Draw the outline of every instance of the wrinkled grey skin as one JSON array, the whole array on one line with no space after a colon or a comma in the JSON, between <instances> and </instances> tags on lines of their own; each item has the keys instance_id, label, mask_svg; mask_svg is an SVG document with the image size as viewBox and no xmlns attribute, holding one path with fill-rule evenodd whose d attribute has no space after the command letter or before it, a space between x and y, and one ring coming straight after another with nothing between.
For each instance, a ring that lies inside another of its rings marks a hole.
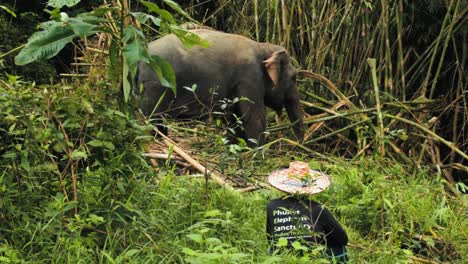
<instances>
[{"instance_id":1,"label":"wrinkled grey skin","mask_svg":"<svg viewBox=\"0 0 468 264\"><path fill-rule=\"evenodd\" d=\"M176 99L170 90L161 85L156 75L148 65L144 63L139 64L137 79L137 86L143 85L144 89L141 108L146 117L151 114L160 97L167 91L163 99L155 111L153 117L164 114L174 118L184 118L199 117L208 112L219 110L219 100L226 98L230 99L246 97L250 101L242 100L227 110L241 118L244 130L240 135L247 139L255 139L259 145L265 144L264 134L266 127L265 105L279 112L285 107L298 140L302 140L304 135L303 116L299 103L299 98L296 86L296 71L290 62L288 53L281 46L265 43L259 43L242 36L204 29L191 30L211 43L209 48L203 48L196 46L186 50L180 40L175 35L168 35L149 44L149 53L161 56L172 65L176 75L177 89ZM196 84L196 98L193 93L184 87L192 87ZM276 86L274 83L275 75L276 71Z\"/></svg>"}]
</instances>

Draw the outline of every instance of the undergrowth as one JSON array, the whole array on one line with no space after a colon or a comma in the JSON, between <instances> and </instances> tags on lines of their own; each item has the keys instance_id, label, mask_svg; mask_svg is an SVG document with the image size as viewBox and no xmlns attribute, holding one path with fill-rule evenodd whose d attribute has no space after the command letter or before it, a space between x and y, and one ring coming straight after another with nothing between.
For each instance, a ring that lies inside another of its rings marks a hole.
<instances>
[{"instance_id":1,"label":"undergrowth","mask_svg":"<svg viewBox=\"0 0 468 264\"><path fill-rule=\"evenodd\" d=\"M179 176L175 167L168 163L156 171L140 156L150 137L147 132L151 128L143 125L129 114L114 110L116 103L109 99L110 92L105 85L81 86L66 84L51 86L35 86L11 76L9 81L0 81L0 133L2 140L0 149L0 263L328 263L322 256L322 247L313 248L302 254L296 254L302 249L269 256L265 230L265 207L268 201L283 194L268 188L242 194L223 189L214 184L206 184L203 178ZM330 189L314 197L330 209L345 228L350 238L349 249L352 263L406 263L420 259L459 263L464 263L468 251L466 238L467 226L466 196L456 194L457 190L446 191L447 186L442 176L423 169L411 174L413 170L378 158L366 157L357 162L332 159L313 159L309 156L297 156L309 162L312 168L319 169L331 175L333 184ZM241 165L253 172L265 173L278 166L289 162L289 155L268 155L262 156L260 152L251 160L245 159ZM224 147L225 157L235 155L236 148ZM287 148L273 150L279 153Z\"/></svg>"}]
</instances>

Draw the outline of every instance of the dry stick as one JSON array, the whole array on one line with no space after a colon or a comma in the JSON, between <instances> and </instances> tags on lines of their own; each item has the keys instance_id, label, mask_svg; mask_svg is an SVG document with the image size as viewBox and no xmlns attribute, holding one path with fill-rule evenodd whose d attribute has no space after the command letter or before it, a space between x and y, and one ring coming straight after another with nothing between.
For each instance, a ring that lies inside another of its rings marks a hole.
<instances>
[{"instance_id":1,"label":"dry stick","mask_svg":"<svg viewBox=\"0 0 468 264\"><path fill-rule=\"evenodd\" d=\"M312 134L313 133L319 129L319 128L325 124L325 122L323 121L313 125L308 129L307 128L306 135L304 139L305 140L307 140ZM341 107L345 105L343 102L338 102L338 103L334 105L331 109L334 113L339 114L335 112L337 110Z\"/></svg>"},{"instance_id":2,"label":"dry stick","mask_svg":"<svg viewBox=\"0 0 468 264\"><path fill-rule=\"evenodd\" d=\"M412 260L417 262L420 263L437 264L441 263L440 262L434 261L427 259L419 257L413 256L408 257Z\"/></svg>"},{"instance_id":3,"label":"dry stick","mask_svg":"<svg viewBox=\"0 0 468 264\"><path fill-rule=\"evenodd\" d=\"M190 164L180 161L183 159L179 157L175 157L174 155L170 155L161 153L143 153L142 156L147 157L151 159L156 159L173 160L178 165L185 167L191 166L190 165Z\"/></svg>"},{"instance_id":4,"label":"dry stick","mask_svg":"<svg viewBox=\"0 0 468 264\"><path fill-rule=\"evenodd\" d=\"M442 143L457 153L462 157L467 160L468 160L468 155L455 146L453 143L441 137L429 129L414 122L410 120L408 120L404 118L399 117L388 114L384 114L385 117L391 118L414 126L415 127L428 134L438 141Z\"/></svg>"},{"instance_id":5,"label":"dry stick","mask_svg":"<svg viewBox=\"0 0 468 264\"><path fill-rule=\"evenodd\" d=\"M229 190L235 190L232 186L227 183L224 178L218 173L214 171L209 170L202 165L194 159L179 147L172 140L162 133L156 129L154 130L163 138L163 142L169 147L172 147L174 152L175 152L179 155L196 169L202 173L205 173L209 175L215 182Z\"/></svg>"}]
</instances>

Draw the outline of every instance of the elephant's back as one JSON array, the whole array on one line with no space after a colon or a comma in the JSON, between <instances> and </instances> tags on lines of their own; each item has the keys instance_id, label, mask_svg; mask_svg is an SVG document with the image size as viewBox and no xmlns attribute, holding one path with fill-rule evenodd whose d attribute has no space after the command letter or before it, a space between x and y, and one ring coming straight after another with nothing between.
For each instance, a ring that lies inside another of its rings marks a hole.
<instances>
[{"instance_id":1,"label":"elephant's back","mask_svg":"<svg viewBox=\"0 0 468 264\"><path fill-rule=\"evenodd\" d=\"M206 61L215 62L220 64L239 63L250 63L257 59L255 55L259 54L258 49L259 43L240 35L231 34L219 31L202 29L189 30L209 42L209 47L205 48L196 45L190 48L186 48L178 37L173 34L169 34L150 43L148 47L150 54L154 54L162 57L171 63L176 65L189 63L191 64L200 59Z\"/></svg>"}]
</instances>

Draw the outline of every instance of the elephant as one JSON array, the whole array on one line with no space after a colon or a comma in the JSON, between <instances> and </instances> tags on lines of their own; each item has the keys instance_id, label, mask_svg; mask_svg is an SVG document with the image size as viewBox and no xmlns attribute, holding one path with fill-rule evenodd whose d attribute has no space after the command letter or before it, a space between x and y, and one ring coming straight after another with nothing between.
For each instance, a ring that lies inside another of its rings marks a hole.
<instances>
[{"instance_id":1,"label":"elephant","mask_svg":"<svg viewBox=\"0 0 468 264\"><path fill-rule=\"evenodd\" d=\"M297 140L302 140L304 135L303 115L299 100L299 94L296 84L296 71L292 64L288 53L283 47L268 43L260 43L240 35L205 29L189 30L203 39L209 41L210 45L206 48L195 46L189 49L184 47L183 43L173 34L167 35L148 44L148 51L150 55L158 55L172 65L176 78L176 94L172 93L167 87L162 86L156 74L147 63L140 62L138 66L136 81L137 86L143 88L141 95L141 109L144 115L154 117L165 115L177 119L199 117L210 111L216 111L223 108L223 104L217 103L221 100L229 100L236 102L227 110L241 120L243 128L235 131L237 135L247 140L249 146L261 145L265 144L266 116L265 106L269 107L279 113L285 108L292 124L294 133Z\"/></svg>"}]
</instances>

